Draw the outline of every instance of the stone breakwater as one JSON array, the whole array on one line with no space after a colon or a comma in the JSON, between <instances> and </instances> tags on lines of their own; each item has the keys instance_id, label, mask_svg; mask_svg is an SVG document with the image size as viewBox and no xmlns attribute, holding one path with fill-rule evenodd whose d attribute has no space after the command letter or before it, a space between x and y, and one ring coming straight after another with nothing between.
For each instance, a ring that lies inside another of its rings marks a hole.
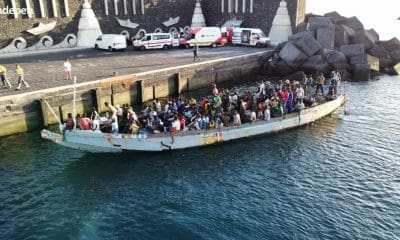
<instances>
[{"instance_id":1,"label":"stone breakwater","mask_svg":"<svg viewBox=\"0 0 400 240\"><path fill-rule=\"evenodd\" d=\"M280 44L275 50L273 56L264 63L263 69L264 73L278 76L289 75L297 71L303 71L307 73L313 73L322 72L328 76L331 70L338 69L342 74L344 80L365 81L370 79L371 73L378 72L382 72L396 75L400 74L400 41L396 38L386 41L380 41L378 33L374 29L366 30L361 22L355 17L347 18L342 16L336 12L331 12L322 16L308 15L305 22L301 23L297 28L297 32L289 37L288 41Z\"/></svg>"}]
</instances>

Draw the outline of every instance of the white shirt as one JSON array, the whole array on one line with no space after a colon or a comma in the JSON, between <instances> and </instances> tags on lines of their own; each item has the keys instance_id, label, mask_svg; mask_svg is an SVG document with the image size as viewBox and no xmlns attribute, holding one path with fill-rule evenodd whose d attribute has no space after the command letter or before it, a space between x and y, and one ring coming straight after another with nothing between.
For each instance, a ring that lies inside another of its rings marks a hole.
<instances>
[{"instance_id":1,"label":"white shirt","mask_svg":"<svg viewBox=\"0 0 400 240\"><path fill-rule=\"evenodd\" d=\"M180 131L180 124L179 120L176 120L172 122L172 127L176 129L176 131Z\"/></svg>"},{"instance_id":2,"label":"white shirt","mask_svg":"<svg viewBox=\"0 0 400 240\"><path fill-rule=\"evenodd\" d=\"M300 87L296 89L296 97L299 98L303 98L304 96L304 89Z\"/></svg>"},{"instance_id":3,"label":"white shirt","mask_svg":"<svg viewBox=\"0 0 400 240\"><path fill-rule=\"evenodd\" d=\"M236 125L241 125L241 119L239 113L235 114L234 117L233 124Z\"/></svg>"},{"instance_id":4,"label":"white shirt","mask_svg":"<svg viewBox=\"0 0 400 240\"><path fill-rule=\"evenodd\" d=\"M66 71L70 72L72 70L72 66L70 62L64 62L64 71Z\"/></svg>"}]
</instances>

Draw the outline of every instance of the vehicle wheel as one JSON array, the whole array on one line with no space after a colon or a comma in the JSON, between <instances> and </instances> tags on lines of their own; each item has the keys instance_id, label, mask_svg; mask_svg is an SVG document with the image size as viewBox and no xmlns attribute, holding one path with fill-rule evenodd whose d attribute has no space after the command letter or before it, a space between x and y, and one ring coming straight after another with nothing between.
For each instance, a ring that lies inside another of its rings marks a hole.
<instances>
[{"instance_id":1,"label":"vehicle wheel","mask_svg":"<svg viewBox=\"0 0 400 240\"><path fill-rule=\"evenodd\" d=\"M257 43L256 46L258 48L262 47L261 46L261 44Z\"/></svg>"},{"instance_id":2,"label":"vehicle wheel","mask_svg":"<svg viewBox=\"0 0 400 240\"><path fill-rule=\"evenodd\" d=\"M95 44L95 49L98 50L99 49L97 44Z\"/></svg>"},{"instance_id":3,"label":"vehicle wheel","mask_svg":"<svg viewBox=\"0 0 400 240\"><path fill-rule=\"evenodd\" d=\"M108 49L109 52L112 52L113 50L111 46L109 46Z\"/></svg>"},{"instance_id":4,"label":"vehicle wheel","mask_svg":"<svg viewBox=\"0 0 400 240\"><path fill-rule=\"evenodd\" d=\"M216 42L215 44L214 42L211 46L212 48L216 48L217 46Z\"/></svg>"},{"instance_id":5,"label":"vehicle wheel","mask_svg":"<svg viewBox=\"0 0 400 240\"><path fill-rule=\"evenodd\" d=\"M168 45L163 45L163 50L168 50L169 49Z\"/></svg>"},{"instance_id":6,"label":"vehicle wheel","mask_svg":"<svg viewBox=\"0 0 400 240\"><path fill-rule=\"evenodd\" d=\"M142 45L140 48L140 51L144 51L145 49L144 45L143 47Z\"/></svg>"}]
</instances>

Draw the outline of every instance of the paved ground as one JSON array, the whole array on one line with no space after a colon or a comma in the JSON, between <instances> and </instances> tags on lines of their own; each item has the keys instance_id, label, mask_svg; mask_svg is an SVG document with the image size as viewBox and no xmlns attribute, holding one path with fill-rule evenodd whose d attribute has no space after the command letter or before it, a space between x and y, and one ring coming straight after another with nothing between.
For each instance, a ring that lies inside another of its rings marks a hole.
<instances>
[{"instance_id":1,"label":"paved ground","mask_svg":"<svg viewBox=\"0 0 400 240\"><path fill-rule=\"evenodd\" d=\"M12 89L6 89L0 88L0 96L10 95L19 93L72 84L72 82L64 80L63 71L63 63L65 58L69 58L73 68L73 75L77 76L79 82L85 82L110 77L115 71L119 75L135 73L192 63L193 57L193 53L191 49L154 50L142 52L134 51L130 49L123 52L113 52L97 51L93 49L83 49L75 51L59 52L53 52L45 54L27 56L4 58L0 58L0 64L6 66L8 71L8 76L13 87ZM246 47L220 47L216 48L200 48L200 56L203 61L252 53L267 50L265 49ZM25 70L25 79L31 87L30 89L23 89L20 91L16 91L16 80L14 72L16 63L20 64Z\"/></svg>"}]
</instances>

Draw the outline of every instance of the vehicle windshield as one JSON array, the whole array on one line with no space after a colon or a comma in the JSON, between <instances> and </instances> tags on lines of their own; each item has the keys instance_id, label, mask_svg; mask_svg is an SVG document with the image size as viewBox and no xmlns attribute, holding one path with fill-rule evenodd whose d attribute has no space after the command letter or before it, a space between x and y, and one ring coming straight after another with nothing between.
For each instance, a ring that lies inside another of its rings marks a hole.
<instances>
[{"instance_id":1,"label":"vehicle windshield","mask_svg":"<svg viewBox=\"0 0 400 240\"><path fill-rule=\"evenodd\" d=\"M263 32L259 32L258 34L257 32L258 37L262 38L266 38L266 36Z\"/></svg>"},{"instance_id":2,"label":"vehicle windshield","mask_svg":"<svg viewBox=\"0 0 400 240\"><path fill-rule=\"evenodd\" d=\"M190 40L196 37L195 36L194 34L187 34L186 39L186 40Z\"/></svg>"},{"instance_id":3,"label":"vehicle windshield","mask_svg":"<svg viewBox=\"0 0 400 240\"><path fill-rule=\"evenodd\" d=\"M241 32L233 32L233 36L236 37L241 37Z\"/></svg>"},{"instance_id":4,"label":"vehicle windshield","mask_svg":"<svg viewBox=\"0 0 400 240\"><path fill-rule=\"evenodd\" d=\"M139 40L142 41L147 41L151 40L151 36L144 36Z\"/></svg>"}]
</instances>

